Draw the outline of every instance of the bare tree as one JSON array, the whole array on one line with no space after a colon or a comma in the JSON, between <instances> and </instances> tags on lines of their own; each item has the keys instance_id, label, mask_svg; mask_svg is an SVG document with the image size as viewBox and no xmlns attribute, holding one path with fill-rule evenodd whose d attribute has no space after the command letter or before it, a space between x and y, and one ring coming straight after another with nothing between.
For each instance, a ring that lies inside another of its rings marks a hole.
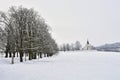
<instances>
[{"instance_id":1,"label":"bare tree","mask_svg":"<svg viewBox=\"0 0 120 80\"><path fill-rule=\"evenodd\" d=\"M49 32L49 26L46 24L44 19L39 15L38 14L34 9L28 9L21 6L17 7L10 7L8 14L6 14L2 12L0 14L0 23L5 25L5 30L7 35L6 36L6 57L8 57L8 52L10 55L11 58L12 56L12 63L14 63L14 61L15 53L19 53L20 57L20 62L23 62L23 57L25 54L25 58L29 53L29 60L36 59L37 57L37 53L42 59L42 54L44 54L48 56L52 56L53 54L57 53L58 49L57 45L55 41L51 36Z\"/></svg>"}]
</instances>

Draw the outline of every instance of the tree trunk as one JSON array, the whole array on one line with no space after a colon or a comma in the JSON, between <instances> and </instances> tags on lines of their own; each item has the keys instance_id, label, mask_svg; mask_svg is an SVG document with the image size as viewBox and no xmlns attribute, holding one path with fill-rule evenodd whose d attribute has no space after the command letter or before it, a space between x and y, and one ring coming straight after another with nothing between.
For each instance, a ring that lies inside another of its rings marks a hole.
<instances>
[{"instance_id":1,"label":"tree trunk","mask_svg":"<svg viewBox=\"0 0 120 80\"><path fill-rule=\"evenodd\" d=\"M47 53L44 53L44 57L47 57L46 54Z\"/></svg>"},{"instance_id":2,"label":"tree trunk","mask_svg":"<svg viewBox=\"0 0 120 80\"><path fill-rule=\"evenodd\" d=\"M36 53L33 53L33 59L36 59Z\"/></svg>"},{"instance_id":3,"label":"tree trunk","mask_svg":"<svg viewBox=\"0 0 120 80\"><path fill-rule=\"evenodd\" d=\"M6 51L5 54L5 58L8 58L8 51Z\"/></svg>"},{"instance_id":4,"label":"tree trunk","mask_svg":"<svg viewBox=\"0 0 120 80\"><path fill-rule=\"evenodd\" d=\"M23 62L23 53L24 52L20 51L20 62Z\"/></svg>"},{"instance_id":5,"label":"tree trunk","mask_svg":"<svg viewBox=\"0 0 120 80\"><path fill-rule=\"evenodd\" d=\"M15 57L15 52L13 52L13 57Z\"/></svg>"},{"instance_id":6,"label":"tree trunk","mask_svg":"<svg viewBox=\"0 0 120 80\"><path fill-rule=\"evenodd\" d=\"M18 56L18 51L17 53L17 58Z\"/></svg>"},{"instance_id":7,"label":"tree trunk","mask_svg":"<svg viewBox=\"0 0 120 80\"><path fill-rule=\"evenodd\" d=\"M10 51L9 53L9 57L12 57L12 55Z\"/></svg>"},{"instance_id":8,"label":"tree trunk","mask_svg":"<svg viewBox=\"0 0 120 80\"><path fill-rule=\"evenodd\" d=\"M12 59L11 64L14 64L14 53L11 53Z\"/></svg>"},{"instance_id":9,"label":"tree trunk","mask_svg":"<svg viewBox=\"0 0 120 80\"><path fill-rule=\"evenodd\" d=\"M47 53L47 57L49 57L49 53Z\"/></svg>"},{"instance_id":10,"label":"tree trunk","mask_svg":"<svg viewBox=\"0 0 120 80\"><path fill-rule=\"evenodd\" d=\"M42 58L42 53L40 53L40 58Z\"/></svg>"},{"instance_id":11,"label":"tree trunk","mask_svg":"<svg viewBox=\"0 0 120 80\"><path fill-rule=\"evenodd\" d=\"M29 60L32 60L33 56L33 54L31 50L29 50Z\"/></svg>"},{"instance_id":12,"label":"tree trunk","mask_svg":"<svg viewBox=\"0 0 120 80\"><path fill-rule=\"evenodd\" d=\"M27 56L25 52L25 62L26 60L26 56Z\"/></svg>"}]
</instances>

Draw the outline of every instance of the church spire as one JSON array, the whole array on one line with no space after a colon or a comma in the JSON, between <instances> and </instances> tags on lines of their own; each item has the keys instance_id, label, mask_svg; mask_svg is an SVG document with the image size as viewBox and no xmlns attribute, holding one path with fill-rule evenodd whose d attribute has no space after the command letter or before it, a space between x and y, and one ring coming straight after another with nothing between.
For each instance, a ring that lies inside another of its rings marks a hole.
<instances>
[{"instance_id":1,"label":"church spire","mask_svg":"<svg viewBox=\"0 0 120 80\"><path fill-rule=\"evenodd\" d=\"M87 42L84 48L82 49L85 50L94 50L94 47L90 44L88 39L87 38Z\"/></svg>"},{"instance_id":2,"label":"church spire","mask_svg":"<svg viewBox=\"0 0 120 80\"><path fill-rule=\"evenodd\" d=\"M87 40L87 44L89 44L88 38Z\"/></svg>"}]
</instances>

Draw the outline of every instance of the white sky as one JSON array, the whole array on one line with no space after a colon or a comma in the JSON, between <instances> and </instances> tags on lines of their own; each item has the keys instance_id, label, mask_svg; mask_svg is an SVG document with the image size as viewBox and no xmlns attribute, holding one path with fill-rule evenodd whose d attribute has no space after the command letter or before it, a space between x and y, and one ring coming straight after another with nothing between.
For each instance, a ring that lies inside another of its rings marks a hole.
<instances>
[{"instance_id":1,"label":"white sky","mask_svg":"<svg viewBox=\"0 0 120 80\"><path fill-rule=\"evenodd\" d=\"M85 44L87 39L89 39L90 43L94 45L95 46L101 45L105 43L107 43L120 42L120 0L0 0L0 10L5 11L9 10L8 9L11 5L16 6L23 5L23 7L32 8L33 8L37 11L38 11L51 27L53 32L54 37L58 44L75 42L76 40L80 41L83 46Z\"/></svg>"}]
</instances>

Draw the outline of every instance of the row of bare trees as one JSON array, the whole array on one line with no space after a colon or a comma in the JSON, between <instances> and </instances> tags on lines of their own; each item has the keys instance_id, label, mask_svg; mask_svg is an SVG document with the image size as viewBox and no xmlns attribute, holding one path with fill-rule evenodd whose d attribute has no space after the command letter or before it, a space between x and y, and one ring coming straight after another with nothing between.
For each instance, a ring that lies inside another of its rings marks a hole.
<instances>
[{"instance_id":1,"label":"row of bare trees","mask_svg":"<svg viewBox=\"0 0 120 80\"><path fill-rule=\"evenodd\" d=\"M5 57L7 58L9 53L10 58L13 55L14 58L16 54L18 55L19 53L20 61L21 62L23 62L23 56L29 55L29 60L35 59L37 55L38 56L41 58L42 58L42 54L43 54L47 56L51 56L57 53L58 49L57 45L55 41L51 36L49 30L49 26L46 24L44 19L33 9L28 9L21 6L17 7L13 6L11 6L7 13L3 12L0 12L0 23L2 27L3 31L2 34L4 34L5 38L4 37L5 51Z\"/></svg>"},{"instance_id":2,"label":"row of bare trees","mask_svg":"<svg viewBox=\"0 0 120 80\"><path fill-rule=\"evenodd\" d=\"M68 44L70 43L60 45L59 50L60 51L77 51L82 49L82 47L79 41L77 41L74 43Z\"/></svg>"}]
</instances>

